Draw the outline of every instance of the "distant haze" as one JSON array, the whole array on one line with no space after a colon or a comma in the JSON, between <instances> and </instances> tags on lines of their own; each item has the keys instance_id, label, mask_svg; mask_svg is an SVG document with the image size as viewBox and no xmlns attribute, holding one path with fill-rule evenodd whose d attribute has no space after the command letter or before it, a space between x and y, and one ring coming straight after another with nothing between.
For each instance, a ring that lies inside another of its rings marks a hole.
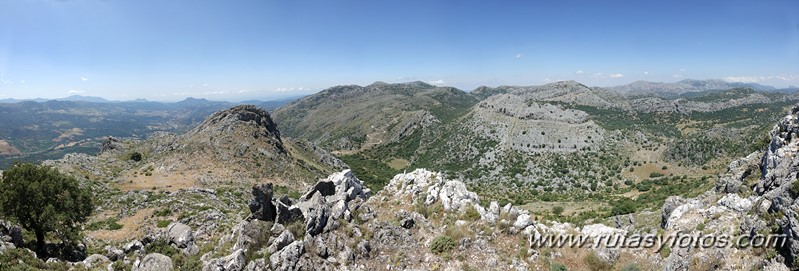
<instances>
[{"instance_id":1,"label":"distant haze","mask_svg":"<svg viewBox=\"0 0 799 271\"><path fill-rule=\"evenodd\" d=\"M782 88L799 84L799 1L630 1L618 4L601 1L560 1L553 3L526 1L496 3L483 1L235 1L61 1L33 0L0 2L0 99L61 98L74 95L100 97L110 100L130 100L177 101L190 97L229 101L270 100L313 93L335 85L351 84L368 85L375 81L396 82L423 81L430 84L452 86L468 91L482 85L538 85L569 79L593 86L621 86L636 81L675 82L690 78L761 84Z\"/></svg>"}]
</instances>

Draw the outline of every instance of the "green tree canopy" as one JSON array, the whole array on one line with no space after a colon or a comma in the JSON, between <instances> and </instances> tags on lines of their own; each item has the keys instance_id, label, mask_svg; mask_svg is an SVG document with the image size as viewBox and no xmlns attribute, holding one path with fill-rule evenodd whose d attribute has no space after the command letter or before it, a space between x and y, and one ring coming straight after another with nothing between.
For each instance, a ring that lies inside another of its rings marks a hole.
<instances>
[{"instance_id":1,"label":"green tree canopy","mask_svg":"<svg viewBox=\"0 0 799 271\"><path fill-rule=\"evenodd\" d=\"M76 179L62 174L54 168L30 164L16 164L3 173L0 183L0 215L18 223L24 228L35 233L37 240L37 252L41 256L45 254L45 235L50 232L54 233L64 244L71 244L79 239L80 225L92 213L93 205L90 192L80 187Z\"/></svg>"}]
</instances>

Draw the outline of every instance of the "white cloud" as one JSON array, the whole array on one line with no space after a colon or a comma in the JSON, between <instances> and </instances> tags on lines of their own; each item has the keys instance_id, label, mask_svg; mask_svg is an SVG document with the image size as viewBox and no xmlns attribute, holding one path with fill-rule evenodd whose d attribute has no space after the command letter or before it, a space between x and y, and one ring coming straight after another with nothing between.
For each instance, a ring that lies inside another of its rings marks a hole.
<instances>
[{"instance_id":1,"label":"white cloud","mask_svg":"<svg viewBox=\"0 0 799 271\"><path fill-rule=\"evenodd\" d=\"M80 77L81 81L85 82L88 81L88 78L82 76Z\"/></svg>"},{"instance_id":2,"label":"white cloud","mask_svg":"<svg viewBox=\"0 0 799 271\"><path fill-rule=\"evenodd\" d=\"M624 75L620 73L615 73L617 74L610 74L609 77L612 78L620 78L624 77Z\"/></svg>"},{"instance_id":3,"label":"white cloud","mask_svg":"<svg viewBox=\"0 0 799 271\"><path fill-rule=\"evenodd\" d=\"M756 76L728 76L721 79L730 82L753 83L764 82L764 81L775 80L790 81L799 80L799 75L787 75L784 74L780 75Z\"/></svg>"},{"instance_id":4,"label":"white cloud","mask_svg":"<svg viewBox=\"0 0 799 271\"><path fill-rule=\"evenodd\" d=\"M210 91L203 93L206 95L219 95L226 94L229 92L227 91Z\"/></svg>"},{"instance_id":5,"label":"white cloud","mask_svg":"<svg viewBox=\"0 0 799 271\"><path fill-rule=\"evenodd\" d=\"M515 58L519 59L523 57L524 56L520 53L517 53L515 56Z\"/></svg>"},{"instance_id":6,"label":"white cloud","mask_svg":"<svg viewBox=\"0 0 799 271\"><path fill-rule=\"evenodd\" d=\"M681 78L684 76L679 74L675 74L671 77L676 78Z\"/></svg>"},{"instance_id":7,"label":"white cloud","mask_svg":"<svg viewBox=\"0 0 799 271\"><path fill-rule=\"evenodd\" d=\"M644 71L643 74L645 75L649 75L649 72L648 71Z\"/></svg>"},{"instance_id":8,"label":"white cloud","mask_svg":"<svg viewBox=\"0 0 799 271\"><path fill-rule=\"evenodd\" d=\"M192 88L195 86L192 84L191 84L187 87Z\"/></svg>"},{"instance_id":9,"label":"white cloud","mask_svg":"<svg viewBox=\"0 0 799 271\"><path fill-rule=\"evenodd\" d=\"M580 70L579 70L574 73L576 74L584 74L584 71Z\"/></svg>"},{"instance_id":10,"label":"white cloud","mask_svg":"<svg viewBox=\"0 0 799 271\"><path fill-rule=\"evenodd\" d=\"M68 94L74 94L72 95L81 94L85 93L85 91L79 90L70 90L69 89Z\"/></svg>"},{"instance_id":11,"label":"white cloud","mask_svg":"<svg viewBox=\"0 0 799 271\"><path fill-rule=\"evenodd\" d=\"M242 89L237 92L239 93L248 93L252 92L252 90L246 89Z\"/></svg>"},{"instance_id":12,"label":"white cloud","mask_svg":"<svg viewBox=\"0 0 799 271\"><path fill-rule=\"evenodd\" d=\"M440 80L427 81L428 84L438 85L442 85L447 83L443 80L439 79Z\"/></svg>"},{"instance_id":13,"label":"white cloud","mask_svg":"<svg viewBox=\"0 0 799 271\"><path fill-rule=\"evenodd\" d=\"M602 78L606 77L602 74L604 73L596 73L592 75L591 76L591 77L598 78Z\"/></svg>"},{"instance_id":14,"label":"white cloud","mask_svg":"<svg viewBox=\"0 0 799 271\"><path fill-rule=\"evenodd\" d=\"M750 83L755 83L764 81L767 78L760 76L729 76L721 79L731 82Z\"/></svg>"},{"instance_id":15,"label":"white cloud","mask_svg":"<svg viewBox=\"0 0 799 271\"><path fill-rule=\"evenodd\" d=\"M23 84L27 83L23 80L20 80L21 85L22 84Z\"/></svg>"},{"instance_id":16,"label":"white cloud","mask_svg":"<svg viewBox=\"0 0 799 271\"><path fill-rule=\"evenodd\" d=\"M207 86L210 84L206 83L201 86L205 87L209 87Z\"/></svg>"}]
</instances>

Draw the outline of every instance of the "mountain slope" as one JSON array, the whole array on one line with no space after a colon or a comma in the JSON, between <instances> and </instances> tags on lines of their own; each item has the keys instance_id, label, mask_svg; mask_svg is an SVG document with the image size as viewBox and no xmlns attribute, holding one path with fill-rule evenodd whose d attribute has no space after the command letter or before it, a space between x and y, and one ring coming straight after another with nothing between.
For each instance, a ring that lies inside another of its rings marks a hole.
<instances>
[{"instance_id":1,"label":"mountain slope","mask_svg":"<svg viewBox=\"0 0 799 271\"><path fill-rule=\"evenodd\" d=\"M638 81L625 85L610 87L608 89L627 95L642 95L653 94L661 96L670 97L690 92L696 92L718 90L723 90L735 88L751 88L760 91L773 91L777 90L773 87L752 83L725 82L725 81L709 79L710 80L700 80L686 79L678 82L670 83Z\"/></svg>"},{"instance_id":2,"label":"mountain slope","mask_svg":"<svg viewBox=\"0 0 799 271\"><path fill-rule=\"evenodd\" d=\"M92 174L97 178L116 183L123 190L152 188L172 191L193 186L204 187L215 187L233 182L245 184L266 180L292 187L299 188L306 185L302 180L311 180L343 167L343 163L326 152L310 144L296 141L282 139L276 125L266 111L251 105L241 105L212 114L202 123L185 134L156 133L145 141L134 140L122 141L111 138L104 145L103 153L95 158L71 155L62 160L66 165L83 163L93 160L93 167L99 170ZM140 161L134 161L129 158L132 153L140 153L144 158Z\"/></svg>"},{"instance_id":3,"label":"mountain slope","mask_svg":"<svg viewBox=\"0 0 799 271\"><path fill-rule=\"evenodd\" d=\"M332 150L357 150L388 142L396 141L399 136L407 134L422 122L433 121L448 121L457 117L477 102L475 98L460 90L446 87L437 87L421 82L413 82L401 84L390 84L377 82L364 87L352 85L332 87L321 92L298 100L275 111L274 115L282 132L289 136L308 140Z\"/></svg>"}]
</instances>

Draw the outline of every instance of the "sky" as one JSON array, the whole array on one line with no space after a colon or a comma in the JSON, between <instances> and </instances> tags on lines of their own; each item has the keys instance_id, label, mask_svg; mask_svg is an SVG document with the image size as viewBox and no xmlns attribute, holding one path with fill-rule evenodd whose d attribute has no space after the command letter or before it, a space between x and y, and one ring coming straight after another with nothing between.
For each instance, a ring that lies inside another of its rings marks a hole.
<instances>
[{"instance_id":1,"label":"sky","mask_svg":"<svg viewBox=\"0 0 799 271\"><path fill-rule=\"evenodd\" d=\"M685 79L717 79L739 82L752 82L779 87L799 86L799 1L454 1L383 1L312 1L92 0L0 0L0 98L55 98L73 95L97 96L115 100L145 99L171 102L191 96L219 100L271 99L313 93L332 86L346 84L368 85L376 81L391 82L423 81L437 85L453 86L468 91L482 85L538 85L561 80L575 80L591 86L623 85L637 80L673 82Z\"/></svg>"}]
</instances>

